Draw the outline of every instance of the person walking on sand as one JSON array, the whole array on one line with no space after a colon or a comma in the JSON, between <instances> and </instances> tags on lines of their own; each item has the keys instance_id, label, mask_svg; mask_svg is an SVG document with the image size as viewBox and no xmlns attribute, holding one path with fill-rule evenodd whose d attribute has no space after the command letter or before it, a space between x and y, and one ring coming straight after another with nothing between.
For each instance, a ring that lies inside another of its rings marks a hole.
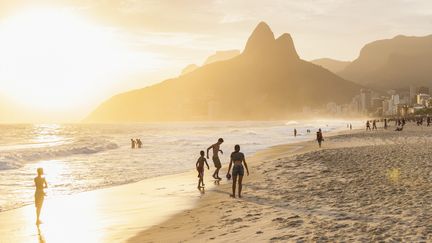
<instances>
[{"instance_id":1,"label":"person walking on sand","mask_svg":"<svg viewBox=\"0 0 432 243\"><path fill-rule=\"evenodd\" d=\"M321 129L319 129L316 134L316 139L319 145L319 148L321 148L321 145L324 140L323 137Z\"/></svg>"},{"instance_id":2,"label":"person walking on sand","mask_svg":"<svg viewBox=\"0 0 432 243\"><path fill-rule=\"evenodd\" d=\"M294 127L294 137L298 136L297 135L297 131Z\"/></svg>"},{"instance_id":3,"label":"person walking on sand","mask_svg":"<svg viewBox=\"0 0 432 243\"><path fill-rule=\"evenodd\" d=\"M351 122L349 126L350 130L352 130L352 126Z\"/></svg>"},{"instance_id":4,"label":"person walking on sand","mask_svg":"<svg viewBox=\"0 0 432 243\"><path fill-rule=\"evenodd\" d=\"M372 130L377 130L376 120L373 120L372 124L373 124Z\"/></svg>"},{"instance_id":5,"label":"person walking on sand","mask_svg":"<svg viewBox=\"0 0 432 243\"><path fill-rule=\"evenodd\" d=\"M212 176L215 179L221 180L222 178L219 177L219 171L221 168L221 163L218 155L219 153L223 154L223 152L220 148L220 145L225 141L221 138L219 138L217 143L214 144L207 148L207 159L209 159L209 150L212 149L213 149L213 154L212 158L215 168L216 168L215 171Z\"/></svg>"},{"instance_id":6,"label":"person walking on sand","mask_svg":"<svg viewBox=\"0 0 432 243\"><path fill-rule=\"evenodd\" d=\"M232 187L232 192L231 197L235 198L235 194L237 181L238 178L238 197L241 198L242 186L242 182L244 174L244 168L246 168L247 177L248 175L249 177L249 172L247 164L245 158L244 154L240 151L240 145L235 145L234 150L235 150L231 155L230 163L229 166L227 174L227 178L231 178L230 171L232 167L232 180L233 178Z\"/></svg>"},{"instance_id":7,"label":"person walking on sand","mask_svg":"<svg viewBox=\"0 0 432 243\"><path fill-rule=\"evenodd\" d=\"M384 129L387 129L388 128L387 119L388 118L384 118Z\"/></svg>"},{"instance_id":8,"label":"person walking on sand","mask_svg":"<svg viewBox=\"0 0 432 243\"><path fill-rule=\"evenodd\" d=\"M196 164L196 168L198 172L198 179L199 177L198 183L198 187L196 188L200 189L204 187L205 185L203 181L204 175L204 163L207 167L209 171L209 166L205 157L204 158L205 154L204 151L200 151L200 156L197 161Z\"/></svg>"},{"instance_id":9,"label":"person walking on sand","mask_svg":"<svg viewBox=\"0 0 432 243\"><path fill-rule=\"evenodd\" d=\"M366 125L366 131L371 130L370 124L369 120L367 120Z\"/></svg>"},{"instance_id":10,"label":"person walking on sand","mask_svg":"<svg viewBox=\"0 0 432 243\"><path fill-rule=\"evenodd\" d=\"M42 223L40 220L40 215L44 200L45 195L46 195L43 189L48 187L45 177L41 176L43 175L43 168L38 168L37 171L38 176L34 178L35 188L36 188L34 196L35 197L36 217L36 224L38 225Z\"/></svg>"}]
</instances>

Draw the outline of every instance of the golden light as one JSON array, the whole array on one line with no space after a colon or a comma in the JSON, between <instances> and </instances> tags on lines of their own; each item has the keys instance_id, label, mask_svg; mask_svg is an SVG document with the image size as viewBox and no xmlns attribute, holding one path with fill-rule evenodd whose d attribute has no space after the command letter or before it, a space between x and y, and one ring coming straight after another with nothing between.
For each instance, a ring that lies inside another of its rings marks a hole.
<instances>
[{"instance_id":1,"label":"golden light","mask_svg":"<svg viewBox=\"0 0 432 243\"><path fill-rule=\"evenodd\" d=\"M23 10L15 15L10 16L0 23L0 88L16 101L22 104L41 109L52 111L59 110L70 107L78 107L92 101L101 100L101 95L105 95L111 84L119 81L124 74L134 68L139 58L140 62L151 62L151 57L146 58L138 57L129 50L116 34L116 30L95 25L84 17L79 15L72 9L55 9L46 8Z\"/></svg>"}]
</instances>

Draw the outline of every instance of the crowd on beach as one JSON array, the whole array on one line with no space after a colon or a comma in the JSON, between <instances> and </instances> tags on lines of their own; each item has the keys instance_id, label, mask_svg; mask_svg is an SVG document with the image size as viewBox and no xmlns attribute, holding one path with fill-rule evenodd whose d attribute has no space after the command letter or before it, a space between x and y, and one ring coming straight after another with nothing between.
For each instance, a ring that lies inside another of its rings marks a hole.
<instances>
[{"instance_id":1,"label":"crowd on beach","mask_svg":"<svg viewBox=\"0 0 432 243\"><path fill-rule=\"evenodd\" d=\"M365 125L366 127L366 131L378 130L377 123L381 122L383 123L383 127L384 129L388 129L391 123L394 122L395 130L393 131L403 131L403 129L407 122L415 122L417 126L423 126L424 121L426 124L426 126L430 126L432 122L432 118L428 116L424 117L421 116L417 117L411 117L407 118L403 117L399 118L386 118L370 120L367 120Z\"/></svg>"}]
</instances>

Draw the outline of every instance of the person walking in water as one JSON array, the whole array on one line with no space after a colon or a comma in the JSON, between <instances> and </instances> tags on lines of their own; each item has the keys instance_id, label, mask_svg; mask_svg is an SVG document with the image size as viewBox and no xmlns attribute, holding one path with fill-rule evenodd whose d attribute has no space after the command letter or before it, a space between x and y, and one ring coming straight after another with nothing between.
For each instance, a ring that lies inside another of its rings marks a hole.
<instances>
[{"instance_id":1,"label":"person walking in water","mask_svg":"<svg viewBox=\"0 0 432 243\"><path fill-rule=\"evenodd\" d=\"M34 178L35 188L36 188L34 197L35 197L36 217L36 224L38 225L42 223L40 220L40 215L44 200L45 195L44 188L48 187L46 180L43 176L43 168L38 168L37 171L38 176Z\"/></svg>"},{"instance_id":2,"label":"person walking in water","mask_svg":"<svg viewBox=\"0 0 432 243\"><path fill-rule=\"evenodd\" d=\"M207 148L207 159L209 159L209 150L212 149L213 149L213 154L212 158L215 168L216 168L214 174L213 173L213 178L220 180L222 179L219 176L219 171L221 168L221 163L218 155L219 153L223 154L223 152L220 148L220 145L225 141L221 138L219 138L217 143L214 144Z\"/></svg>"},{"instance_id":3,"label":"person walking in water","mask_svg":"<svg viewBox=\"0 0 432 243\"><path fill-rule=\"evenodd\" d=\"M230 163L229 166L227 174L227 178L230 178L230 171L232 167L232 180L233 178L232 187L232 192L231 197L235 198L235 194L237 181L238 178L238 197L241 198L242 186L242 182L244 174L244 168L246 168L247 177L248 175L249 177L249 172L247 164L245 158L244 154L240 151L240 145L235 145L234 150L235 150L231 155Z\"/></svg>"},{"instance_id":4,"label":"person walking in water","mask_svg":"<svg viewBox=\"0 0 432 243\"><path fill-rule=\"evenodd\" d=\"M294 129L294 137L298 136L297 135L297 131L298 130Z\"/></svg>"},{"instance_id":5,"label":"person walking in water","mask_svg":"<svg viewBox=\"0 0 432 243\"><path fill-rule=\"evenodd\" d=\"M319 129L316 134L316 139L318 143L320 148L321 148L321 145L324 140L323 137L321 129Z\"/></svg>"},{"instance_id":6,"label":"person walking in water","mask_svg":"<svg viewBox=\"0 0 432 243\"><path fill-rule=\"evenodd\" d=\"M133 150L136 146L136 143L134 139L131 139L131 147Z\"/></svg>"},{"instance_id":7,"label":"person walking in water","mask_svg":"<svg viewBox=\"0 0 432 243\"><path fill-rule=\"evenodd\" d=\"M200 156L197 161L196 164L196 168L198 172L198 178L199 176L198 185L198 189L200 189L204 187L205 185L203 181L204 173L204 163L207 167L209 171L209 166L205 157L204 158L205 154L204 151L200 151Z\"/></svg>"}]
</instances>

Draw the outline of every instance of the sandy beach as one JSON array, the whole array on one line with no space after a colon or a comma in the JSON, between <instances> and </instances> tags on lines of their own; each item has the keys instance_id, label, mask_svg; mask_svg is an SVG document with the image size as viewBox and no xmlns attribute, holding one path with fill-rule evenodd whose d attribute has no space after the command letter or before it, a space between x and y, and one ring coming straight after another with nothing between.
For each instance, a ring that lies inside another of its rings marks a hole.
<instances>
[{"instance_id":1,"label":"sandy beach","mask_svg":"<svg viewBox=\"0 0 432 243\"><path fill-rule=\"evenodd\" d=\"M230 199L231 184L225 179L217 186L206 171L206 193L200 193L196 188L196 171L146 180L136 183L51 199L47 199L42 217L43 223L39 229L34 225L34 205L0 213L0 242L203 242L208 241L219 242L250 241L257 242L280 241L310 242L359 241L363 242L386 241L426 242L432 240L431 213L432 190L430 186L432 173L431 151L432 145L432 128L420 127L408 124L402 132L396 132L392 129L369 132L356 130L325 136L323 148L319 149L315 141L276 146L259 152L247 159L252 174L244 179L243 199ZM225 175L226 166L220 171Z\"/></svg>"},{"instance_id":2,"label":"sandy beach","mask_svg":"<svg viewBox=\"0 0 432 243\"><path fill-rule=\"evenodd\" d=\"M327 138L322 149L317 149L315 142L310 142L276 147L258 154L250 160L251 175L245 179L243 199L229 199L230 185L224 183L199 201L194 209L182 212L165 222L142 232L128 242L203 242L207 241L222 242L266 242L270 241L319 242L372 242L376 241L405 242L426 242L432 240L431 209L432 190L430 186L432 178L432 164L430 160L432 148L431 128L407 125L403 132L396 132L392 129L369 132L360 131Z\"/></svg>"}]
</instances>

